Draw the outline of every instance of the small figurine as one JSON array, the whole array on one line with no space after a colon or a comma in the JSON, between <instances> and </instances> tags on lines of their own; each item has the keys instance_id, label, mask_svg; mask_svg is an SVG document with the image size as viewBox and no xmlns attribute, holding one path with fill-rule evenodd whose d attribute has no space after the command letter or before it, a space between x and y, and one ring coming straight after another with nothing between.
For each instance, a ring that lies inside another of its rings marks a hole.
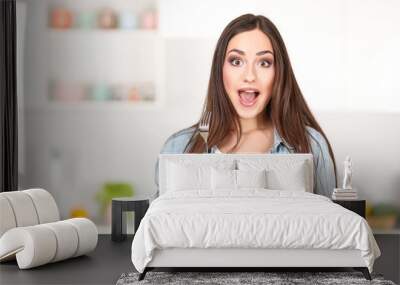
<instances>
[{"instance_id":1,"label":"small figurine","mask_svg":"<svg viewBox=\"0 0 400 285\"><path fill-rule=\"evenodd\" d=\"M347 190L351 190L352 188L352 161L350 156L347 156L344 162L344 176L342 188Z\"/></svg>"}]
</instances>

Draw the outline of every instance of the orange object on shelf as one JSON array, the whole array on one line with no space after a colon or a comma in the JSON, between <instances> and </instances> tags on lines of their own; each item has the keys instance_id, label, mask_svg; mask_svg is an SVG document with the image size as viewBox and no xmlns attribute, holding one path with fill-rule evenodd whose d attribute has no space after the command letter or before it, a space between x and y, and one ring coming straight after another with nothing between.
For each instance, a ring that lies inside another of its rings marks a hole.
<instances>
[{"instance_id":1,"label":"orange object on shelf","mask_svg":"<svg viewBox=\"0 0 400 285\"><path fill-rule=\"evenodd\" d=\"M72 27L73 25L73 16L71 11L65 8L56 8L51 11L50 27L60 29L68 29Z\"/></svg>"},{"instance_id":2,"label":"orange object on shelf","mask_svg":"<svg viewBox=\"0 0 400 285\"><path fill-rule=\"evenodd\" d=\"M72 208L70 212L70 217L72 218L76 218L81 217L88 218L89 216L87 211L84 207L80 206L79 206Z\"/></svg>"}]
</instances>

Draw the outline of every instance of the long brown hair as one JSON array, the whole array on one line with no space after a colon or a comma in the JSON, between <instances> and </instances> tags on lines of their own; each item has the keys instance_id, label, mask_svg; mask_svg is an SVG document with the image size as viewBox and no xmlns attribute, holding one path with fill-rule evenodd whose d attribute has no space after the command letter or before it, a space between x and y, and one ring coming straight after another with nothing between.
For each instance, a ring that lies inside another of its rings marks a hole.
<instances>
[{"instance_id":1,"label":"long brown hair","mask_svg":"<svg viewBox=\"0 0 400 285\"><path fill-rule=\"evenodd\" d=\"M212 111L212 118L210 126L208 141L209 146L217 145L223 141L232 129L236 131L237 142L233 149L239 144L242 134L242 130L239 121L239 117L230 100L224 87L222 72L228 43L234 36L242 32L259 29L270 39L274 53L275 75L271 99L266 108L265 113L271 120L278 133L284 141L292 147L296 153L311 153L310 139L307 133L306 126L311 127L323 135L328 145L330 155L334 164L335 175L336 177L336 164L331 146L325 134L311 112L304 98L296 80L283 39L276 27L269 19L261 15L245 14L231 21L223 31L217 43L213 58L207 94L202 113L202 117L206 111ZM185 149L185 153L203 153L205 146L203 139L199 136L198 132L194 132ZM198 129L198 122L190 127Z\"/></svg>"}]
</instances>

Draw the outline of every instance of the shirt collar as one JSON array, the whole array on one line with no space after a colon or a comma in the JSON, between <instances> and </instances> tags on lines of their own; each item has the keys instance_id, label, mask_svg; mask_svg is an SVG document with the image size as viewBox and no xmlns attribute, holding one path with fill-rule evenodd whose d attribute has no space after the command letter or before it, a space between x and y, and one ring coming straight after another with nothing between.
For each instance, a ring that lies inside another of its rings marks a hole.
<instances>
[{"instance_id":1,"label":"shirt collar","mask_svg":"<svg viewBox=\"0 0 400 285\"><path fill-rule=\"evenodd\" d=\"M289 150L293 150L294 148L287 143L279 134L276 128L274 126L274 144L272 149L271 152L277 152L278 150L279 145L283 145Z\"/></svg>"},{"instance_id":2,"label":"shirt collar","mask_svg":"<svg viewBox=\"0 0 400 285\"><path fill-rule=\"evenodd\" d=\"M274 142L273 147L270 152L273 153L277 153L279 150L279 146L282 145L286 147L289 151L293 151L295 149L289 145L279 134L276 128L274 126ZM212 146L211 151L212 153L219 152L220 152L216 146L214 146L216 145Z\"/></svg>"}]
</instances>

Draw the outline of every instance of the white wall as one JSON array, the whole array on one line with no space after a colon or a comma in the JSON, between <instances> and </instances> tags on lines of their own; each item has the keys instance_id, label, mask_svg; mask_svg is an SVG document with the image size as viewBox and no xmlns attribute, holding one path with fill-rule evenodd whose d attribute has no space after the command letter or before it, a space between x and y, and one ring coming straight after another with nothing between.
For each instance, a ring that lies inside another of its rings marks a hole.
<instances>
[{"instance_id":1,"label":"white wall","mask_svg":"<svg viewBox=\"0 0 400 285\"><path fill-rule=\"evenodd\" d=\"M396 84L398 75L397 69L400 64L400 20L397 16L400 11L400 1L345 1L317 1L313 0L291 1L238 1L187 1L173 0L160 2L162 11L161 26L164 36L177 42L200 38L214 48L216 40L226 24L234 18L244 13L263 14L272 20L280 31L287 47L297 79L305 96L331 141L336 157L340 184L343 172L343 160L348 153L354 159L354 185L361 191L360 195L373 202L384 201L400 205L400 149L396 146L400 145L400 86ZM204 65L205 74L209 72L209 61L203 64L201 59L195 63L174 69L173 78L177 86L182 82L179 70L200 70L199 64ZM182 50L183 57L200 57L197 52L186 53ZM184 85L196 84L197 80L187 76ZM177 46L174 55L179 55L180 50ZM169 53L174 61L180 58ZM187 89L177 93L186 94ZM209 53L205 51L199 55Z\"/></svg>"},{"instance_id":2,"label":"white wall","mask_svg":"<svg viewBox=\"0 0 400 285\"><path fill-rule=\"evenodd\" d=\"M80 203L86 204L91 214L96 215L97 206L92 201L102 182L111 179L132 181L139 193L154 192L154 164L162 144L170 134L195 122L199 117L206 91L212 54L218 36L226 24L235 17L246 12L266 15L274 21L285 40L298 81L306 98L312 107L331 141L336 155L340 177L342 173L342 161L348 153L354 158L354 183L364 197L374 202L385 201L400 204L400 148L400 104L397 68L400 64L400 32L400 19L395 17L400 9L400 1L310 1L217 1L169 0L159 1L161 33L164 39L165 53L164 63L165 101L160 108L146 110L102 108L90 110L79 109L72 111L26 109L27 171L28 187L39 186L49 189L58 201L62 215L67 216L70 207ZM38 25L40 12L37 6L31 4L28 10L28 22L26 92L27 101L37 100L43 90L44 83L37 79L41 68L46 68L46 60L40 51L42 45ZM64 160L55 167L63 173L54 173L54 161L50 154L55 151ZM58 175L62 182L57 184L52 182Z\"/></svg>"},{"instance_id":3,"label":"white wall","mask_svg":"<svg viewBox=\"0 0 400 285\"><path fill-rule=\"evenodd\" d=\"M353 176L353 184L360 192L361 196L372 202L387 202L400 206L400 150L398 146L400 145L400 114L369 112L328 112L324 111L316 114L331 143L335 153L339 176L339 182L341 182L343 177L343 162L347 154L352 156L354 169Z\"/></svg>"},{"instance_id":4,"label":"white wall","mask_svg":"<svg viewBox=\"0 0 400 285\"><path fill-rule=\"evenodd\" d=\"M395 0L351 0L321 1L311 0L291 1L263 0L243 1L239 0L201 1L169 0L171 1L160 1L162 11L161 24L163 35L169 38L191 38L216 39L230 20L244 13L262 14L271 19L280 31L287 47L297 78L303 91L309 102L315 109L340 111L345 110L400 112L400 86L396 83L400 58L397 53L400 48L400 20L397 16L400 12L400 2Z\"/></svg>"}]
</instances>

